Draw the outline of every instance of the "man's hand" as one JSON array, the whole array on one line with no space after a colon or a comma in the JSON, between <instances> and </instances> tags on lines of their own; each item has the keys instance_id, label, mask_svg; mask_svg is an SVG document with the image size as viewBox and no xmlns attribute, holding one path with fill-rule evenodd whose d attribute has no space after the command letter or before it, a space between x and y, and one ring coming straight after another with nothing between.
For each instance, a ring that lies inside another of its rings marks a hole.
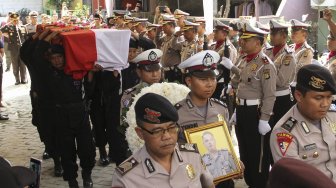
<instances>
[{"instance_id":1,"label":"man's hand","mask_svg":"<svg viewBox=\"0 0 336 188\"><path fill-rule=\"evenodd\" d=\"M176 32L175 32L174 36L178 37L182 35L183 33L183 31L178 31Z\"/></svg>"},{"instance_id":2,"label":"man's hand","mask_svg":"<svg viewBox=\"0 0 336 188\"><path fill-rule=\"evenodd\" d=\"M103 67L101 65L97 64L95 64L92 70L94 72L98 72L103 70Z\"/></svg>"},{"instance_id":3,"label":"man's hand","mask_svg":"<svg viewBox=\"0 0 336 188\"><path fill-rule=\"evenodd\" d=\"M43 40L48 34L50 30L50 28L49 30L48 28L44 30L38 37L39 40Z\"/></svg>"},{"instance_id":4,"label":"man's hand","mask_svg":"<svg viewBox=\"0 0 336 188\"><path fill-rule=\"evenodd\" d=\"M230 69L234 66L231 60L225 57L222 57L222 61L219 63L221 64L226 68L230 70L232 70Z\"/></svg>"},{"instance_id":5,"label":"man's hand","mask_svg":"<svg viewBox=\"0 0 336 188\"><path fill-rule=\"evenodd\" d=\"M332 20L332 13L330 9L324 9L323 12L323 19L327 21L328 22Z\"/></svg>"},{"instance_id":6,"label":"man's hand","mask_svg":"<svg viewBox=\"0 0 336 188\"><path fill-rule=\"evenodd\" d=\"M239 160L240 165L241 169L241 174L240 172L239 176L238 176L234 179L243 179L244 178L244 174L245 166L242 161Z\"/></svg>"},{"instance_id":7,"label":"man's hand","mask_svg":"<svg viewBox=\"0 0 336 188\"><path fill-rule=\"evenodd\" d=\"M49 42L57 36L60 32L61 31L54 31L48 35L44 40L47 42Z\"/></svg>"}]
</instances>

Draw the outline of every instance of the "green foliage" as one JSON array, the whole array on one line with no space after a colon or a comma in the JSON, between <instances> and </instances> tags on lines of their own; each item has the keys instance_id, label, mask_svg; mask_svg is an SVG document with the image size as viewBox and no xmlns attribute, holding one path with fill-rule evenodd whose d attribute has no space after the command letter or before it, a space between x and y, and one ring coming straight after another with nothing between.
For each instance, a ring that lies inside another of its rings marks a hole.
<instances>
[{"instance_id":1,"label":"green foliage","mask_svg":"<svg viewBox=\"0 0 336 188\"><path fill-rule=\"evenodd\" d=\"M89 13L90 7L86 5L83 5L79 3L78 2L74 10L73 15L74 15L80 18L81 17L83 16L87 17Z\"/></svg>"},{"instance_id":2,"label":"green foliage","mask_svg":"<svg viewBox=\"0 0 336 188\"><path fill-rule=\"evenodd\" d=\"M48 6L51 7L55 8L57 10L61 10L62 8L62 4L64 1L65 3L66 1L68 8L70 4L73 0L48 0L47 3Z\"/></svg>"}]
</instances>

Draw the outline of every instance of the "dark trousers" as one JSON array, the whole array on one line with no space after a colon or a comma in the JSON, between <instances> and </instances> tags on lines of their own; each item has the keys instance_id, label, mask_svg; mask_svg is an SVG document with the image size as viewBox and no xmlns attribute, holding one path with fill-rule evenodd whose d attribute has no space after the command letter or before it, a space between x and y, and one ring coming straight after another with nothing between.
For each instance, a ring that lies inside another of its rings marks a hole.
<instances>
[{"instance_id":1,"label":"dark trousers","mask_svg":"<svg viewBox=\"0 0 336 188\"><path fill-rule=\"evenodd\" d=\"M182 73L180 69L176 66L173 68L170 69L172 70L164 71L164 76L166 80L167 78L168 82L173 82L184 83L184 81L182 77Z\"/></svg>"},{"instance_id":2,"label":"dark trousers","mask_svg":"<svg viewBox=\"0 0 336 188\"><path fill-rule=\"evenodd\" d=\"M69 104L60 106L58 105L56 109L57 113L58 123L58 134L60 142L61 157L61 161L64 171L63 175L63 179L68 181L74 179L78 177L77 173L78 167L76 161L77 155L78 155L82 169L90 173L94 166L95 162L95 149L89 121L88 113L86 108L83 103L76 103L74 104Z\"/></svg>"},{"instance_id":3,"label":"dark trousers","mask_svg":"<svg viewBox=\"0 0 336 188\"><path fill-rule=\"evenodd\" d=\"M269 172L270 160L270 156L266 154L269 153L269 139L270 133L266 134L265 136L261 136L258 131L259 117L259 110L257 105L251 106L239 105L236 109L237 124L236 125L236 134L238 142L240 154L240 158L245 166L244 177L247 184L250 188L265 188L268 177ZM261 151L262 149L265 155L261 156ZM261 167L260 164L260 159L261 161Z\"/></svg>"},{"instance_id":4,"label":"dark trousers","mask_svg":"<svg viewBox=\"0 0 336 188\"><path fill-rule=\"evenodd\" d=\"M4 50L6 58L6 69L10 69L11 64L12 62L10 50L8 48L8 42L4 42Z\"/></svg>"},{"instance_id":5,"label":"dark trousers","mask_svg":"<svg viewBox=\"0 0 336 188\"><path fill-rule=\"evenodd\" d=\"M230 180L227 180L219 183L214 187L219 188L234 188L234 182L231 178Z\"/></svg>"},{"instance_id":6,"label":"dark trousers","mask_svg":"<svg viewBox=\"0 0 336 188\"><path fill-rule=\"evenodd\" d=\"M20 57L19 51L19 47L18 49L14 49L10 51L11 55L12 62L13 72L16 82L25 82L27 81L26 74L26 66L22 61Z\"/></svg>"},{"instance_id":7,"label":"dark trousers","mask_svg":"<svg viewBox=\"0 0 336 188\"><path fill-rule=\"evenodd\" d=\"M2 89L3 75L3 64L4 63L0 62L0 103L2 100Z\"/></svg>"}]
</instances>

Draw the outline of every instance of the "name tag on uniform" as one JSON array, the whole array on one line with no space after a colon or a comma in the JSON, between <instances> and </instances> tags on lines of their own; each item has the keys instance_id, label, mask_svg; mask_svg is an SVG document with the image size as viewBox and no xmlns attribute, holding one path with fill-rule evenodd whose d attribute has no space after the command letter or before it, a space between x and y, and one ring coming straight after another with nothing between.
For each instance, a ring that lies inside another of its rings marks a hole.
<instances>
[{"instance_id":1,"label":"name tag on uniform","mask_svg":"<svg viewBox=\"0 0 336 188\"><path fill-rule=\"evenodd\" d=\"M305 144L304 149L306 151L315 150L317 147L315 143L312 144L306 145Z\"/></svg>"}]
</instances>

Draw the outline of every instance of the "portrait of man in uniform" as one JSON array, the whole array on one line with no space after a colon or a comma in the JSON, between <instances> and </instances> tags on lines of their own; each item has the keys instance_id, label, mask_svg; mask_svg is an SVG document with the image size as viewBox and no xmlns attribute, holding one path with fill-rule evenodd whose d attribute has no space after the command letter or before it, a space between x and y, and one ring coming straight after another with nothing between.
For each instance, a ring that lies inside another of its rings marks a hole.
<instances>
[{"instance_id":1,"label":"portrait of man in uniform","mask_svg":"<svg viewBox=\"0 0 336 188\"><path fill-rule=\"evenodd\" d=\"M188 143L197 144L198 149L200 154L201 154L203 163L209 171L213 177L215 183L218 182L235 177L240 175L242 171L235 151L233 145L231 141L231 137L228 130L227 126L225 122L216 122L209 124L200 126L195 128L187 129L184 131Z\"/></svg>"}]
</instances>

